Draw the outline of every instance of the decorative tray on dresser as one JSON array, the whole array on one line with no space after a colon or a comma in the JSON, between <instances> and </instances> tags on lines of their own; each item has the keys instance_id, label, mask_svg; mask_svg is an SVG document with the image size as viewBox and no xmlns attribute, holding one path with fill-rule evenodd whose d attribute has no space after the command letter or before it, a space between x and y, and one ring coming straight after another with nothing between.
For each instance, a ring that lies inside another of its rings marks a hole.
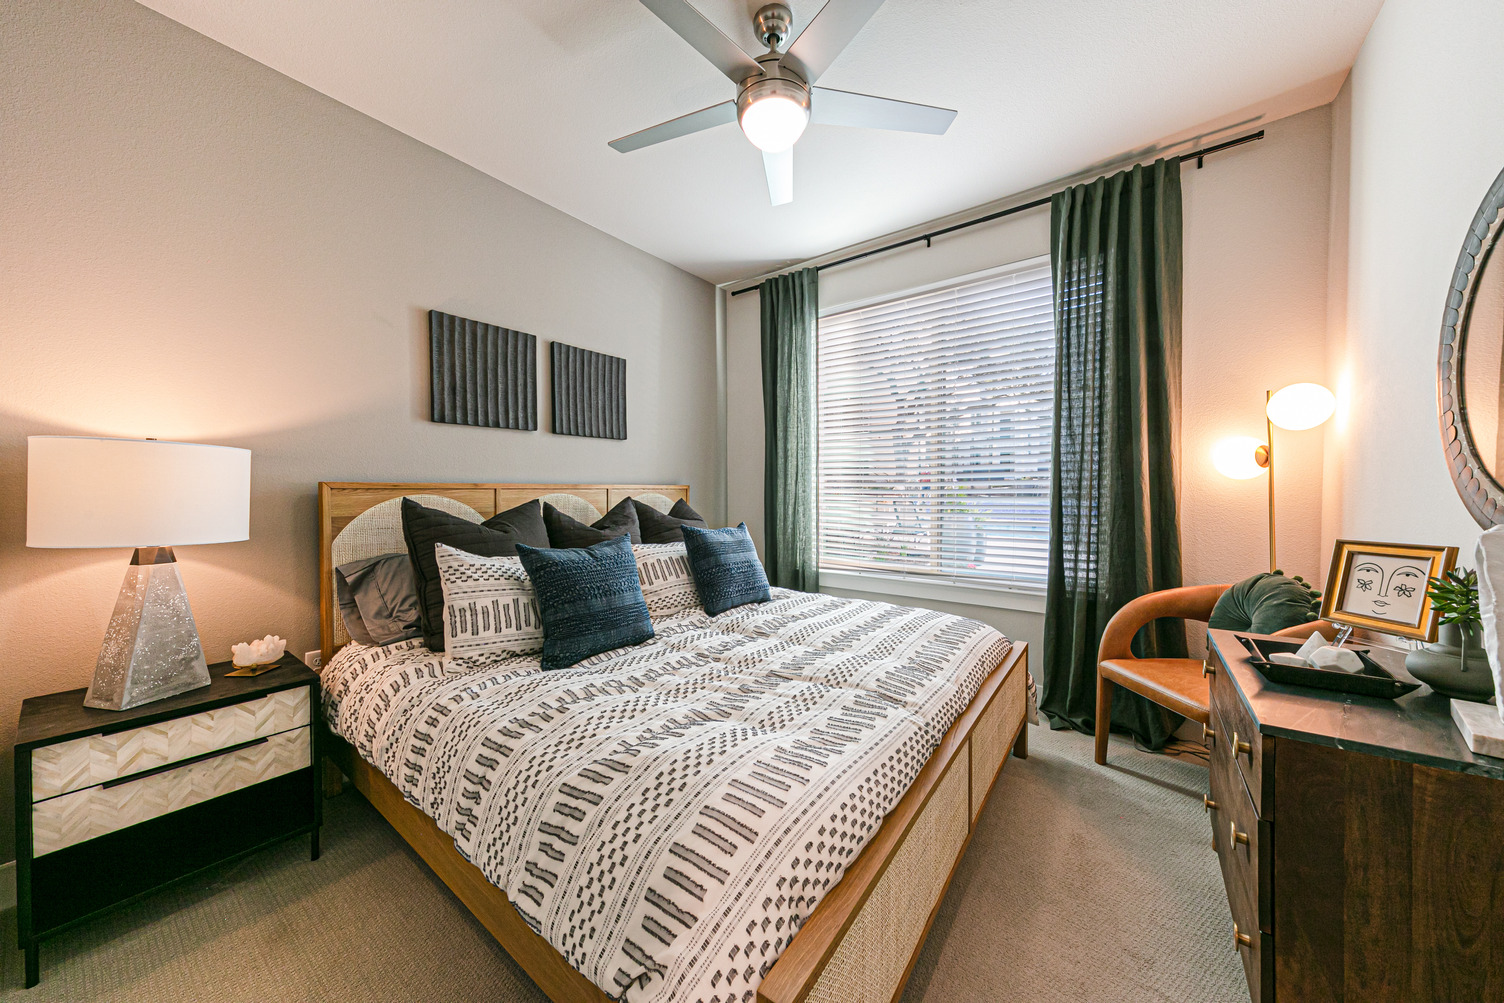
<instances>
[{"instance_id":1,"label":"decorative tray on dresser","mask_svg":"<svg viewBox=\"0 0 1504 1003\"><path fill-rule=\"evenodd\" d=\"M255 677L229 677L230 662L210 666L210 686L119 712L83 707L83 688L29 699L22 703L15 755L18 940L26 955L26 986L38 983L40 941L96 913L213 865L290 837L307 834L316 860L322 800L317 778L319 677L294 657L285 655L277 667Z\"/></svg>"},{"instance_id":2,"label":"decorative tray on dresser","mask_svg":"<svg viewBox=\"0 0 1504 1003\"><path fill-rule=\"evenodd\" d=\"M1240 953L1254 1003L1273 1001L1360 1001L1364 1003L1504 1000L1504 761L1470 752L1451 721L1448 700L1424 686L1393 701L1269 683L1250 664L1251 655L1233 631L1211 630L1206 665L1210 677L1210 792L1206 805L1233 919L1232 948ZM1414 681L1403 671L1403 653L1374 648L1369 653L1397 678Z\"/></svg>"}]
</instances>

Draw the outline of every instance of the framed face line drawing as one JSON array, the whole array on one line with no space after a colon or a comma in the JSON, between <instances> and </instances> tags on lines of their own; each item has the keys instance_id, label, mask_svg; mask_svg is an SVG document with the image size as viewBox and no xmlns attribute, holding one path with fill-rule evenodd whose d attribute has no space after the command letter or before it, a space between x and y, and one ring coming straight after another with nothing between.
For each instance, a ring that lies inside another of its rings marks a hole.
<instances>
[{"instance_id":1,"label":"framed face line drawing","mask_svg":"<svg viewBox=\"0 0 1504 1003\"><path fill-rule=\"evenodd\" d=\"M1339 540L1335 544L1320 616L1333 622L1425 641L1435 640L1436 620L1427 592L1430 578L1439 577L1454 567L1458 548Z\"/></svg>"}]
</instances>

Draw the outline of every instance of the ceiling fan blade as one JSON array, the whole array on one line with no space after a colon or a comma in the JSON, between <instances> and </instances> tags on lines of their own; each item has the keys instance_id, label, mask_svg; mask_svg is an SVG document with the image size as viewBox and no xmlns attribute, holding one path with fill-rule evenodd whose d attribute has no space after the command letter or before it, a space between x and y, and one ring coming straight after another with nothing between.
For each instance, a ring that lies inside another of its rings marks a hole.
<instances>
[{"instance_id":1,"label":"ceiling fan blade","mask_svg":"<svg viewBox=\"0 0 1504 1003\"><path fill-rule=\"evenodd\" d=\"M793 148L777 153L763 152L763 158L771 205L776 206L793 202Z\"/></svg>"},{"instance_id":2,"label":"ceiling fan blade","mask_svg":"<svg viewBox=\"0 0 1504 1003\"><path fill-rule=\"evenodd\" d=\"M750 76L761 72L761 68L755 60L685 0L640 0L640 2L730 79L738 84Z\"/></svg>"},{"instance_id":3,"label":"ceiling fan blade","mask_svg":"<svg viewBox=\"0 0 1504 1003\"><path fill-rule=\"evenodd\" d=\"M735 101L726 101L679 117L612 141L608 145L620 152L624 153L736 121L737 115Z\"/></svg>"},{"instance_id":4,"label":"ceiling fan blade","mask_svg":"<svg viewBox=\"0 0 1504 1003\"><path fill-rule=\"evenodd\" d=\"M810 104L810 120L812 124L832 125L891 130L939 135L945 133L958 113L954 110L870 95L815 87Z\"/></svg>"},{"instance_id":5,"label":"ceiling fan blade","mask_svg":"<svg viewBox=\"0 0 1504 1003\"><path fill-rule=\"evenodd\" d=\"M783 59L811 85L823 74L882 4L883 0L829 0L791 44Z\"/></svg>"}]
</instances>

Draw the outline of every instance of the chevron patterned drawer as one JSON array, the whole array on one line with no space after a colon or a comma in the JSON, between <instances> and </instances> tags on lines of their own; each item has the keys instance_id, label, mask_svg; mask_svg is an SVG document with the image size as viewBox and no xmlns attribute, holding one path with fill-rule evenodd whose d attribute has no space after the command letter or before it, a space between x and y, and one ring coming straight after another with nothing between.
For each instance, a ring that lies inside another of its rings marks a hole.
<instances>
[{"instance_id":1,"label":"chevron patterned drawer","mask_svg":"<svg viewBox=\"0 0 1504 1003\"><path fill-rule=\"evenodd\" d=\"M256 740L254 744L144 776L77 791L34 804L32 821L33 855L37 857L310 766L311 758L311 732L307 726Z\"/></svg>"},{"instance_id":2,"label":"chevron patterned drawer","mask_svg":"<svg viewBox=\"0 0 1504 1003\"><path fill-rule=\"evenodd\" d=\"M311 724L310 688L299 686L240 703L135 729L87 737L35 749L32 756L32 800L38 802L211 752Z\"/></svg>"}]
</instances>

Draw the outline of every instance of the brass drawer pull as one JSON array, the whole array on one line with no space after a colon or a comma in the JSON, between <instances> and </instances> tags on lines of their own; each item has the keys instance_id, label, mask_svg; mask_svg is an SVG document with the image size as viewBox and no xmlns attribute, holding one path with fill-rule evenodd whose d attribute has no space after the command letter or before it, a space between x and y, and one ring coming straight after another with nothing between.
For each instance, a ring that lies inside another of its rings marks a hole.
<instances>
[{"instance_id":1,"label":"brass drawer pull","mask_svg":"<svg viewBox=\"0 0 1504 1003\"><path fill-rule=\"evenodd\" d=\"M1251 949L1253 945L1253 941L1251 936L1240 932L1237 923L1234 923L1235 952L1240 948L1246 947Z\"/></svg>"},{"instance_id":2,"label":"brass drawer pull","mask_svg":"<svg viewBox=\"0 0 1504 1003\"><path fill-rule=\"evenodd\" d=\"M1202 736L1203 744L1210 746L1214 743L1216 736L1216 731L1212 729L1207 725L1203 723Z\"/></svg>"},{"instance_id":3,"label":"brass drawer pull","mask_svg":"<svg viewBox=\"0 0 1504 1003\"><path fill-rule=\"evenodd\" d=\"M1207 796L1203 794L1204 811L1208 813L1213 810L1217 810L1218 806L1216 802L1212 800Z\"/></svg>"},{"instance_id":4,"label":"brass drawer pull","mask_svg":"<svg viewBox=\"0 0 1504 1003\"><path fill-rule=\"evenodd\" d=\"M1235 819L1230 825L1230 837L1233 845L1241 844L1245 845L1249 845L1249 835L1245 832L1241 832L1237 829Z\"/></svg>"},{"instance_id":5,"label":"brass drawer pull","mask_svg":"<svg viewBox=\"0 0 1504 1003\"><path fill-rule=\"evenodd\" d=\"M1239 740L1237 732L1234 731L1232 737L1233 747L1235 756L1239 754L1244 754L1248 755L1251 764L1251 743Z\"/></svg>"},{"instance_id":6,"label":"brass drawer pull","mask_svg":"<svg viewBox=\"0 0 1504 1003\"><path fill-rule=\"evenodd\" d=\"M1203 663L1203 669L1202 673L1204 678L1215 674L1216 670L1212 667L1209 656Z\"/></svg>"}]
</instances>

